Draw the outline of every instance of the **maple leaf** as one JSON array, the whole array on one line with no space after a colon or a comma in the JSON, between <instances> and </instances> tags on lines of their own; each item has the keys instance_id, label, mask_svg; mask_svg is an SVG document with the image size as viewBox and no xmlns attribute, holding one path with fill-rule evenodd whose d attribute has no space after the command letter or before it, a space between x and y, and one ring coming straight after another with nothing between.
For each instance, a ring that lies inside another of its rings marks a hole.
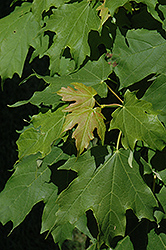
<instances>
[{"instance_id":1,"label":"maple leaf","mask_svg":"<svg viewBox=\"0 0 166 250\"><path fill-rule=\"evenodd\" d=\"M83 108L75 110L75 111L67 115L66 120L63 126L62 131L63 132L73 128L77 123L78 125L76 129L73 133L72 138L76 138L76 146L79 153L80 154L83 152L84 148L87 148L89 144L90 140L94 138L93 132L96 127L97 129L98 134L102 141L102 143L104 142L105 130L104 117L101 112L101 110L99 107L95 108L83 107Z\"/></svg>"},{"instance_id":2,"label":"maple leaf","mask_svg":"<svg viewBox=\"0 0 166 250\"><path fill-rule=\"evenodd\" d=\"M78 124L72 136L76 141L76 146L79 153L80 154L83 152L84 148L87 148L89 144L90 140L94 138L93 132L95 128L97 128L97 132L99 136L102 141L102 143L104 142L105 130L106 130L104 122L104 117L101 112L101 108L98 107L94 108L95 102L94 95L98 94L97 93L92 87L88 87L81 83L75 83L73 84L76 90L70 87L64 88L63 86L57 93L62 96L62 100L67 101L75 101L75 102L71 104L66 108L63 110L70 112L66 117L66 119L62 129L62 133L68 130L73 128L76 124Z\"/></svg>"},{"instance_id":3,"label":"maple leaf","mask_svg":"<svg viewBox=\"0 0 166 250\"><path fill-rule=\"evenodd\" d=\"M122 139L122 143L125 148L129 148L133 150L137 140L141 140L150 146L151 148L161 150L165 147L166 143L166 131L163 125L158 119L157 115L152 108L152 104L148 102L142 100L138 100L134 92L127 91L124 96L124 106L119 108L114 111L112 115L113 119L111 121L110 125L110 129L119 129L122 131L123 135Z\"/></svg>"},{"instance_id":4,"label":"maple leaf","mask_svg":"<svg viewBox=\"0 0 166 250\"><path fill-rule=\"evenodd\" d=\"M87 55L90 56L90 48L88 42L88 35L91 30L97 30L100 24L100 20L97 14L95 9L90 5L88 1L82 1L78 3L78 2L71 4L65 4L57 9L53 10L53 14L51 16L46 22L46 29L55 32L56 34L52 45L46 53L50 58L50 64L51 76L60 71L60 60L64 49L68 46L71 50L71 54L75 61L76 67L79 67L82 63Z\"/></svg>"},{"instance_id":5,"label":"maple leaf","mask_svg":"<svg viewBox=\"0 0 166 250\"><path fill-rule=\"evenodd\" d=\"M30 3L24 3L21 7L17 7L11 14L1 19L0 20L0 72L1 78L5 80L7 77L12 78L13 74L16 73L21 77L24 65L25 60L30 46L35 47L36 45L37 39L35 39L36 35L40 28L39 23L34 20L33 15L30 11L32 4Z\"/></svg>"},{"instance_id":6,"label":"maple leaf","mask_svg":"<svg viewBox=\"0 0 166 250\"><path fill-rule=\"evenodd\" d=\"M81 83L75 83L73 84L75 88L77 91L72 88L68 86L67 88L63 87L56 93L59 94L61 96L63 101L75 101L75 103L69 105L65 110L71 112L75 110L76 109L86 107L86 106L89 107L93 108L95 104L95 100L93 96L97 94L97 93L92 87L88 87L85 85Z\"/></svg>"}]
</instances>

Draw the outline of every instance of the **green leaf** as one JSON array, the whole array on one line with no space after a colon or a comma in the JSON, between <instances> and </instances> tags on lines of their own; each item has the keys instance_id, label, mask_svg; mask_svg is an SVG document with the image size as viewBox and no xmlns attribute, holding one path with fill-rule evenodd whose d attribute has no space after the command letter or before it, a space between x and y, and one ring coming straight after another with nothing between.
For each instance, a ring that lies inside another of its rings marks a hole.
<instances>
[{"instance_id":1,"label":"green leaf","mask_svg":"<svg viewBox=\"0 0 166 250\"><path fill-rule=\"evenodd\" d=\"M19 151L19 159L28 155L32 154L36 154L37 152L41 152L42 156L43 157L47 155L51 150L51 146L53 142L57 140L60 136L65 117L63 111L62 113L62 109L65 107L61 107L54 112L51 112L51 110L44 114L40 113L37 115L33 116L32 121L34 128L32 127L26 129L20 136L17 142L18 147Z\"/></svg>"},{"instance_id":2,"label":"green leaf","mask_svg":"<svg viewBox=\"0 0 166 250\"><path fill-rule=\"evenodd\" d=\"M160 171L159 174L163 181L166 186L166 170L162 170L164 171Z\"/></svg>"},{"instance_id":3,"label":"green leaf","mask_svg":"<svg viewBox=\"0 0 166 250\"><path fill-rule=\"evenodd\" d=\"M88 250L97 250L98 243L94 243L90 245L87 249Z\"/></svg>"},{"instance_id":4,"label":"green leaf","mask_svg":"<svg viewBox=\"0 0 166 250\"><path fill-rule=\"evenodd\" d=\"M88 87L85 85L81 83L73 83L75 89L74 89L70 87L65 88L63 87L56 93L61 96L62 96L62 100L65 101L75 101L75 102L71 104L66 108L65 107L65 111L71 112L77 109L80 109L86 107L93 108L95 104L95 100L94 96L98 93L91 87Z\"/></svg>"},{"instance_id":5,"label":"green leaf","mask_svg":"<svg viewBox=\"0 0 166 250\"><path fill-rule=\"evenodd\" d=\"M166 97L166 75L164 74L159 75L156 79L148 89L142 99L146 101L151 102L153 105L154 110L155 110L161 114L159 117L166 125L166 101L165 103Z\"/></svg>"},{"instance_id":6,"label":"green leaf","mask_svg":"<svg viewBox=\"0 0 166 250\"><path fill-rule=\"evenodd\" d=\"M76 227L78 228L80 232L86 234L84 235L88 236L92 243L95 243L96 241L95 237L94 239L90 232L87 226L87 218L85 214L83 214L76 223Z\"/></svg>"},{"instance_id":7,"label":"green leaf","mask_svg":"<svg viewBox=\"0 0 166 250\"><path fill-rule=\"evenodd\" d=\"M159 9L163 12L164 18L165 18L163 22L163 28L166 29L166 6L164 5L159 5Z\"/></svg>"},{"instance_id":8,"label":"green leaf","mask_svg":"<svg viewBox=\"0 0 166 250\"><path fill-rule=\"evenodd\" d=\"M39 107L40 107L40 104L46 105L50 106L51 104L53 108L57 106L59 104L60 100L60 95L59 97L56 93L60 88L62 85L61 83L60 86L58 84L56 85L54 77L46 77L38 76L39 79L45 79L45 81L49 82L53 82L53 84L51 84L42 91L36 91L30 99L28 100L19 101L12 105L9 106L12 107L17 107L23 105L24 105L30 102L30 103Z\"/></svg>"},{"instance_id":9,"label":"green leaf","mask_svg":"<svg viewBox=\"0 0 166 250\"><path fill-rule=\"evenodd\" d=\"M122 139L122 143L125 148L129 148L133 150L137 140L141 140L149 145L151 148L161 150L165 147L166 143L166 131L164 127L158 119L155 113L152 108L152 104L141 100L137 100L135 93L127 90L124 97L124 105L114 111L112 115L113 119L111 121L110 126L110 130L115 129L119 129L122 131L123 135Z\"/></svg>"},{"instance_id":10,"label":"green leaf","mask_svg":"<svg viewBox=\"0 0 166 250\"><path fill-rule=\"evenodd\" d=\"M48 230L52 233L55 243L58 242L61 244L63 243L63 242L66 238L65 239L66 235L68 239L70 239L71 233L73 230L75 226L75 224L78 220L76 219L75 223L73 223L73 225L67 220L66 220L59 224L60 223L58 223L55 228L55 222L57 219L56 213L57 213L59 206L57 202L56 203L53 196L51 197L50 198L50 204L46 205L45 208L43 215L43 217L44 215L46 219L47 220L42 222L42 232ZM84 157L82 156L81 155L78 159L78 162L82 164L82 169L80 169L80 172L88 178L88 176L89 174L90 176L95 168L94 158L89 155ZM66 199L66 203L71 202L70 200L70 196ZM76 162L77 163L76 159L74 156L72 159L75 165ZM78 192L77 188L76 190L75 189L76 193ZM83 212L80 217L84 214ZM83 171L86 169L86 172ZM85 159L87 159L86 161L85 163Z\"/></svg>"},{"instance_id":11,"label":"green leaf","mask_svg":"<svg viewBox=\"0 0 166 250\"><path fill-rule=\"evenodd\" d=\"M62 87L67 87L67 86L76 82L82 83L86 85L87 86L93 86L93 87L101 97L106 97L107 95L107 87L105 81L110 73L111 73L111 68L109 64L105 61L104 57L101 57L98 61L94 62L89 61L85 66L75 73L65 76L60 77L40 76L36 74L36 77L43 80L50 85L40 92L39 91L35 92L31 99L27 100L20 101L10 106L11 107L17 107L21 105L27 104L29 102L37 106L38 106L42 103L45 105L53 105L53 107L57 105L60 101L60 97L56 94L58 90Z\"/></svg>"},{"instance_id":12,"label":"green leaf","mask_svg":"<svg viewBox=\"0 0 166 250\"><path fill-rule=\"evenodd\" d=\"M80 216L86 211L90 209L92 210L105 240L106 244L109 244L110 236L113 237L117 235L123 235L124 237L125 231L126 219L125 214L127 209L133 209L134 212L139 219L143 218L147 218L154 221L153 214L153 207L157 206L157 203L151 191L143 181L139 172L139 167L133 159L133 168L130 167L128 163L129 151L121 150L112 155L111 152L106 158L105 162L95 171L95 161L88 151L77 159L75 157L71 158L62 166L58 169L64 169L76 171L78 173L78 177L71 183L69 187L60 194L56 203L60 206L56 216L53 230L61 227L68 221L73 224L77 221Z\"/></svg>"},{"instance_id":13,"label":"green leaf","mask_svg":"<svg viewBox=\"0 0 166 250\"><path fill-rule=\"evenodd\" d=\"M120 31L117 31L117 35L115 41L113 51L113 55L114 55L113 59L116 59L116 63L118 64L115 68L115 72L120 79L120 88L126 87L142 79L148 75L154 73L161 73L165 72L166 63L166 59L165 55L166 51L166 40L156 31L151 31L140 29L142 30L129 30L126 37L129 46L127 46L125 39L120 33Z\"/></svg>"},{"instance_id":14,"label":"green leaf","mask_svg":"<svg viewBox=\"0 0 166 250\"><path fill-rule=\"evenodd\" d=\"M64 76L68 75L73 72L74 72L75 67L75 63L73 59L72 61L70 58L61 57L60 62L60 69L59 74L60 76Z\"/></svg>"},{"instance_id":15,"label":"green leaf","mask_svg":"<svg viewBox=\"0 0 166 250\"><path fill-rule=\"evenodd\" d=\"M43 57L45 52L47 51L49 44L49 36L42 34L41 36L37 37L39 39L36 39L36 44L34 52L33 52L30 60L30 64L38 55L40 59L41 58Z\"/></svg>"},{"instance_id":16,"label":"green leaf","mask_svg":"<svg viewBox=\"0 0 166 250\"><path fill-rule=\"evenodd\" d=\"M0 35L0 74L3 79L12 78L13 74L17 73L21 76L25 60L30 46L35 46L35 38L39 30L39 24L34 20L33 15L30 11L32 4L28 3L24 3L21 7L17 7L10 15L5 17L0 20L0 28L1 26Z\"/></svg>"},{"instance_id":17,"label":"green leaf","mask_svg":"<svg viewBox=\"0 0 166 250\"><path fill-rule=\"evenodd\" d=\"M44 161L38 168L37 164L37 160L42 156L39 153L38 154L29 156L22 159L19 164L16 165L15 171L8 181L4 189L0 194L0 204L1 202L0 211L0 221L4 224L11 220L13 223L13 229L21 223L30 211L34 205L40 201L46 202L49 197L56 188L56 186L51 183L49 185L50 176L51 172L47 166Z\"/></svg>"},{"instance_id":18,"label":"green leaf","mask_svg":"<svg viewBox=\"0 0 166 250\"><path fill-rule=\"evenodd\" d=\"M156 195L159 200L159 201L161 204L163 208L165 213L166 213L166 198L165 200L166 194L166 187L164 186L163 186L159 194L156 194Z\"/></svg>"},{"instance_id":19,"label":"green leaf","mask_svg":"<svg viewBox=\"0 0 166 250\"><path fill-rule=\"evenodd\" d=\"M163 212L159 210L157 210L154 212L154 216L156 219L157 224L159 224L162 220L166 218L166 214Z\"/></svg>"},{"instance_id":20,"label":"green leaf","mask_svg":"<svg viewBox=\"0 0 166 250\"><path fill-rule=\"evenodd\" d=\"M79 154L83 153L84 148L88 148L90 140L94 138L93 132L95 128L97 128L97 132L99 136L102 141L103 144L104 142L106 128L104 122L104 117L101 112L101 108L97 107L96 108L82 107L84 108L74 110L74 111L66 116L66 119L62 129L62 133L68 130L73 128L77 123L78 125L72 135L73 136L71 137L76 139L76 146Z\"/></svg>"},{"instance_id":21,"label":"green leaf","mask_svg":"<svg viewBox=\"0 0 166 250\"><path fill-rule=\"evenodd\" d=\"M47 52L46 54L50 57L50 65L51 75L55 74L55 73L59 72L60 63L60 59L65 48L68 47L70 48L72 57L74 58L77 68L82 64L86 56L90 55L90 48L88 44L88 35L91 30L97 30L100 24L100 20L95 9L92 9L91 5L86 1L82 1L82 2L70 4L65 4L57 9L53 11L53 15L51 15L50 19L46 23L45 30L49 30L55 32L56 34L53 44Z\"/></svg>"},{"instance_id":22,"label":"green leaf","mask_svg":"<svg viewBox=\"0 0 166 250\"><path fill-rule=\"evenodd\" d=\"M135 2L141 3L145 3L147 5L147 9L150 14L157 20L160 22L162 22L159 16L157 11L156 10L156 6L158 3L158 1L156 0L138 0Z\"/></svg>"},{"instance_id":23,"label":"green leaf","mask_svg":"<svg viewBox=\"0 0 166 250\"><path fill-rule=\"evenodd\" d=\"M64 3L64 2L68 2L67 1L61 0L34 0L32 6L32 12L34 15L34 16L38 22L42 20L42 15L43 11L48 11L51 6L58 7Z\"/></svg>"},{"instance_id":24,"label":"green leaf","mask_svg":"<svg viewBox=\"0 0 166 250\"><path fill-rule=\"evenodd\" d=\"M148 243L147 250L155 250L162 249L162 250L166 249L166 235L164 233L160 233L159 235L156 234L154 230L152 230L148 235Z\"/></svg>"},{"instance_id":25,"label":"green leaf","mask_svg":"<svg viewBox=\"0 0 166 250\"><path fill-rule=\"evenodd\" d=\"M71 240L73 240L73 229L76 227L83 233L87 235L91 240L93 243L95 240L90 233L88 228L87 227L87 219L85 213L84 215L80 217L78 221L77 221L75 225L70 224L72 223L67 222L63 225L61 225L61 227L56 228L52 233L52 235L54 239L54 241L59 243L59 246L61 250L61 246L66 239ZM48 225L50 228L55 226L54 225L55 213L57 212L57 208L55 203L55 199L52 198L51 201L51 207L49 207L50 211L50 215L52 219L52 222L50 218L49 219L47 222L48 222ZM49 224L51 221L51 225ZM50 209L51 208L53 209Z\"/></svg>"},{"instance_id":26,"label":"green leaf","mask_svg":"<svg viewBox=\"0 0 166 250\"><path fill-rule=\"evenodd\" d=\"M127 236L119 242L118 243L115 249L116 250L134 250L134 249L129 236Z\"/></svg>"},{"instance_id":27,"label":"green leaf","mask_svg":"<svg viewBox=\"0 0 166 250\"><path fill-rule=\"evenodd\" d=\"M43 214L42 217L42 224L41 233L46 232L44 231L49 231L50 228L53 228L54 224L55 215L58 210L59 206L54 202L56 201L58 196L57 193L58 190L56 188L53 193L50 196L44 208ZM52 235L54 239L55 243L56 242L58 241L60 245L67 239L73 240L72 239L72 233L74 228L75 227L68 222L67 222L60 228L57 229L59 230L54 230L53 234Z\"/></svg>"},{"instance_id":28,"label":"green leaf","mask_svg":"<svg viewBox=\"0 0 166 250\"><path fill-rule=\"evenodd\" d=\"M8 181L4 189L0 194L0 200L1 204L0 211L0 221L4 224L11 220L13 223L13 229L21 223L30 211L34 205L40 201L44 201L46 204L46 210L49 205L50 196L55 198L55 194L57 194L57 187L53 184L48 182L50 181L51 170L47 167L61 160L66 160L70 157L63 153L61 149L54 147L49 155L44 158L44 160L41 159L41 154L31 155L20 160L20 161L15 167L15 171Z\"/></svg>"},{"instance_id":29,"label":"green leaf","mask_svg":"<svg viewBox=\"0 0 166 250\"><path fill-rule=\"evenodd\" d=\"M41 78L48 83L54 84L55 85L50 85L52 89L52 91L56 92L62 87L66 87L70 84L72 84L76 82L85 84L87 86L92 86L102 98L107 96L107 87L105 82L104 82L108 77L112 70L112 67L108 64L104 58L104 56L103 56L97 61L89 61L86 65L76 72L68 75L67 76L57 77L51 77L47 76Z\"/></svg>"},{"instance_id":30,"label":"green leaf","mask_svg":"<svg viewBox=\"0 0 166 250\"><path fill-rule=\"evenodd\" d=\"M129 2L128 0L106 0L106 5L109 9L111 16L113 16L117 9L122 6ZM152 14L153 17L160 21L162 20L158 17L158 13L155 10L156 4L158 3L157 0L136 0L135 2L139 3L141 2L146 4L147 6L148 11Z\"/></svg>"},{"instance_id":31,"label":"green leaf","mask_svg":"<svg viewBox=\"0 0 166 250\"><path fill-rule=\"evenodd\" d=\"M55 185L54 188L54 189L50 196L48 197L47 202L45 205L42 217L42 223L41 232L39 233L44 233L44 232L49 230L53 226L54 222L55 214L58 210L59 206L54 202L57 200L58 196L58 190ZM61 230L62 231L55 231L54 234L55 243L58 236L59 240L60 245L67 239L72 239L72 234L74 227L74 226L69 223L66 223ZM61 160L66 160L70 157L69 156L63 153L61 149L54 147L50 154L44 158L50 160L46 163L49 165L51 165Z\"/></svg>"},{"instance_id":32,"label":"green leaf","mask_svg":"<svg viewBox=\"0 0 166 250\"><path fill-rule=\"evenodd\" d=\"M160 202L165 212L166 212L166 198L165 200L166 194L166 169L161 171L160 170L159 175L162 180L164 184L164 185L160 191L159 194L156 194L158 199L159 199Z\"/></svg>"},{"instance_id":33,"label":"green leaf","mask_svg":"<svg viewBox=\"0 0 166 250\"><path fill-rule=\"evenodd\" d=\"M111 0L106 0L105 2L105 6L108 7L108 8L110 12L110 13L112 17L117 9L118 8L122 6L129 1L125 0L115 0L117 1Z\"/></svg>"}]
</instances>

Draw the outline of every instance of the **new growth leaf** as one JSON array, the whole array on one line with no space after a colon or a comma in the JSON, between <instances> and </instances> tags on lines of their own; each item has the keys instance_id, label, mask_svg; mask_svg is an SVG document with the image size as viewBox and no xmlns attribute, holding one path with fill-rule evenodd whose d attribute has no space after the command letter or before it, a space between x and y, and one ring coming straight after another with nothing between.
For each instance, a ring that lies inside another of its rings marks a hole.
<instances>
[{"instance_id":1,"label":"new growth leaf","mask_svg":"<svg viewBox=\"0 0 166 250\"><path fill-rule=\"evenodd\" d=\"M81 154L84 149L88 147L89 143L94 137L93 131L94 131L95 127L99 136L103 144L106 130L104 122L104 117L101 112L101 108L97 107L93 108L95 104L95 100L94 96L98 93L91 87L88 87L81 83L73 83L75 90L70 87L64 88L63 86L57 93L62 96L62 100L67 101L74 101L74 103L69 105L69 106L63 110L70 112L66 117L66 119L62 129L62 133L73 128L77 124L76 128L72 135L72 137L76 139L76 146L79 154Z\"/></svg>"}]
</instances>

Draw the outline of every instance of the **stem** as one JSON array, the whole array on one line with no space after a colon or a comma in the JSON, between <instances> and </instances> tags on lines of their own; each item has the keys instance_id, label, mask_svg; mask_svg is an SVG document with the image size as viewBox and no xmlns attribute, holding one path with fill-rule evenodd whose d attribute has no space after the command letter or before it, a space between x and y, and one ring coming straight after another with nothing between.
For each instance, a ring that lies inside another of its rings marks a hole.
<instances>
[{"instance_id":1,"label":"stem","mask_svg":"<svg viewBox=\"0 0 166 250\"><path fill-rule=\"evenodd\" d=\"M116 104L105 104L101 105L101 108L110 107L124 107L122 105L118 104L114 103Z\"/></svg>"},{"instance_id":2,"label":"stem","mask_svg":"<svg viewBox=\"0 0 166 250\"><path fill-rule=\"evenodd\" d=\"M95 101L100 108L102 105L98 103L96 99L95 100Z\"/></svg>"},{"instance_id":3,"label":"stem","mask_svg":"<svg viewBox=\"0 0 166 250\"><path fill-rule=\"evenodd\" d=\"M123 131L120 131L118 137L117 141L116 150L120 149L119 148L119 145L122 132Z\"/></svg>"},{"instance_id":4,"label":"stem","mask_svg":"<svg viewBox=\"0 0 166 250\"><path fill-rule=\"evenodd\" d=\"M112 94L116 96L119 101L123 104L123 102L121 98L110 88L108 84L107 85L108 89L112 92Z\"/></svg>"}]
</instances>

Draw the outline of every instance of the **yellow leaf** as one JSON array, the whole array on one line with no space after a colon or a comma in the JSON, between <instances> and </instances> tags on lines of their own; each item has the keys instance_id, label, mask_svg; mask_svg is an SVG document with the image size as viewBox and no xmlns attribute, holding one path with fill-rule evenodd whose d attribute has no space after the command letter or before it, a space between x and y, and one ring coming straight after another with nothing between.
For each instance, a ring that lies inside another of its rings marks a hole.
<instances>
[{"instance_id":1,"label":"yellow leaf","mask_svg":"<svg viewBox=\"0 0 166 250\"><path fill-rule=\"evenodd\" d=\"M99 15L101 18L101 23L99 28L99 30L102 26L108 19L111 15L109 13L108 7L105 7L105 2L104 0L103 4L96 9L98 11L100 11Z\"/></svg>"}]
</instances>

